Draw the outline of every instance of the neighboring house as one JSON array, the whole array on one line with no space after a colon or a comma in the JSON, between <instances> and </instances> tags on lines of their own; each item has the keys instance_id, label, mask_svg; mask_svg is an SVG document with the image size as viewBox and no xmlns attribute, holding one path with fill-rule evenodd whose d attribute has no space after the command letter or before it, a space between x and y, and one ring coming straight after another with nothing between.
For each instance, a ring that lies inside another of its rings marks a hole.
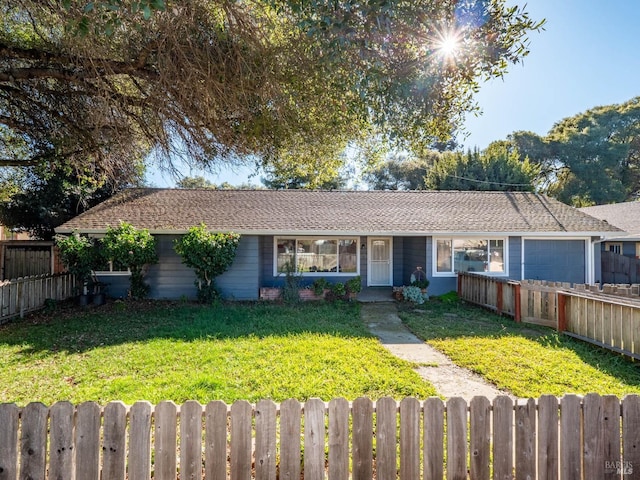
<instances>
[{"instance_id":1,"label":"neighboring house","mask_svg":"<svg viewBox=\"0 0 640 480\"><path fill-rule=\"evenodd\" d=\"M602 242L602 251L609 251L626 256L636 258L640 258L640 201L633 201L620 203L603 205L581 208L581 211L606 222L624 231L621 234Z\"/></svg>"},{"instance_id":2,"label":"neighboring house","mask_svg":"<svg viewBox=\"0 0 640 480\"><path fill-rule=\"evenodd\" d=\"M461 270L483 272L489 275L515 279L529 278L582 283L592 281L594 273L593 244L605 237L619 235L618 229L557 201L537 194L518 192L402 191L364 191L132 189L121 193L55 229L59 233L79 232L99 236L123 220L156 235L159 263L150 267L147 276L153 298L195 297L194 273L180 262L172 243L192 226L203 222L213 231L234 231L242 235L234 265L216 281L225 297L245 300L258 298L259 288L283 285L286 262L292 262L301 273L305 284L311 284L315 278L324 277L330 281L344 281L360 274L364 287L382 287L407 284L417 267L423 267L430 281L429 293L440 294L456 289L456 272Z\"/></svg>"},{"instance_id":3,"label":"neighboring house","mask_svg":"<svg viewBox=\"0 0 640 480\"><path fill-rule=\"evenodd\" d=\"M601 220L624 231L599 243L596 247L596 255L600 252L609 252L629 258L629 260L619 261L612 261L611 257L601 253L602 257L601 265L596 264L596 279L601 279L603 283L637 283L640 279L640 201L618 203L581 208L581 211Z\"/></svg>"}]
</instances>

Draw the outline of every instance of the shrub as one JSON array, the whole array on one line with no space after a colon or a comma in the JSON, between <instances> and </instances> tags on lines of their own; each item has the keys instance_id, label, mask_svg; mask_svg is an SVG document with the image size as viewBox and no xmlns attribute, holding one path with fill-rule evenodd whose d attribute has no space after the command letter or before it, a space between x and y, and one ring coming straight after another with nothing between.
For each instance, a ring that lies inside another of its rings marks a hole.
<instances>
[{"instance_id":1,"label":"shrub","mask_svg":"<svg viewBox=\"0 0 640 480\"><path fill-rule=\"evenodd\" d=\"M96 251L93 239L79 235L76 231L72 235L66 236L56 236L55 241L60 253L61 259L69 272L77 277L83 285L89 281L94 264L96 260Z\"/></svg>"},{"instance_id":2,"label":"shrub","mask_svg":"<svg viewBox=\"0 0 640 480\"><path fill-rule=\"evenodd\" d=\"M207 226L203 223L189 229L189 231L174 243L174 249L182 259L182 263L195 270L196 278L197 296L199 301L205 303L211 303L217 299L219 294L215 284L215 278L228 270L235 258L237 248L239 243L240 235L232 232L222 233L216 233L208 231Z\"/></svg>"},{"instance_id":3,"label":"shrub","mask_svg":"<svg viewBox=\"0 0 640 480\"><path fill-rule=\"evenodd\" d=\"M301 281L301 275L296 269L294 262L286 262L284 266L285 268L285 282L282 294L283 302L291 304L300 302L300 295L299 293Z\"/></svg>"},{"instance_id":4,"label":"shrub","mask_svg":"<svg viewBox=\"0 0 640 480\"><path fill-rule=\"evenodd\" d=\"M139 299L148 296L149 287L144 281L144 269L147 265L157 263L158 259L155 249L155 238L145 229L139 230L130 224L122 222L117 228L109 227L105 236L102 240L104 255L119 269L129 269L131 273L130 284L130 296Z\"/></svg>"},{"instance_id":5,"label":"shrub","mask_svg":"<svg viewBox=\"0 0 640 480\"><path fill-rule=\"evenodd\" d=\"M337 298L341 298L345 296L346 294L346 289L345 284L341 283L336 283L331 288L332 292Z\"/></svg>"},{"instance_id":6,"label":"shrub","mask_svg":"<svg viewBox=\"0 0 640 480\"><path fill-rule=\"evenodd\" d=\"M356 277L349 279L345 284L346 289L347 293L358 293L361 291L362 287L361 277L360 276L356 276Z\"/></svg>"},{"instance_id":7,"label":"shrub","mask_svg":"<svg viewBox=\"0 0 640 480\"><path fill-rule=\"evenodd\" d=\"M322 296L324 292L324 290L328 288L329 286L329 282L324 278L322 277L317 279L313 282L312 287L313 291L316 296Z\"/></svg>"},{"instance_id":8,"label":"shrub","mask_svg":"<svg viewBox=\"0 0 640 480\"><path fill-rule=\"evenodd\" d=\"M403 289L403 295L404 299L412 302L419 305L424 303L425 299L423 294L420 288L416 286L405 286Z\"/></svg>"}]
</instances>

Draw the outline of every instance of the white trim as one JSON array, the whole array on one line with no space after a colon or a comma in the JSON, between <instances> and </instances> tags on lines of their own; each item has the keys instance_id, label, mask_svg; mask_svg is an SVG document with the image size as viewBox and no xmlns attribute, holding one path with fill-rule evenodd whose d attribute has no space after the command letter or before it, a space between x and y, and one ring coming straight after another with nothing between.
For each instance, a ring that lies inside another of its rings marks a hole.
<instances>
[{"instance_id":1,"label":"white trim","mask_svg":"<svg viewBox=\"0 0 640 480\"><path fill-rule=\"evenodd\" d=\"M376 287L393 286L393 274L394 270L393 263L393 237L387 236L376 236L372 237L367 237L367 287ZM389 274L388 283L384 284L377 284L373 285L371 282L371 252L372 250L371 245L374 240L389 240Z\"/></svg>"},{"instance_id":2,"label":"white trim","mask_svg":"<svg viewBox=\"0 0 640 480\"><path fill-rule=\"evenodd\" d=\"M262 229L251 230L228 228L210 228L211 231L232 231L241 235L254 236L278 236L283 237L287 236L306 237L352 237L359 236L392 237L398 236L407 237L420 237L437 236L444 237L448 236L453 237L465 236L472 237L520 237L524 236L546 238L571 238L577 236L584 237L597 237L610 238L622 232L602 232L598 231L578 232L542 232L520 231L480 231L476 232L442 231L376 231L348 230L284 230ZM106 234L106 229L63 229L57 228L55 233L64 234L69 234L75 231L90 235ZM187 233L189 229L147 229L151 235L181 235Z\"/></svg>"},{"instance_id":3,"label":"white trim","mask_svg":"<svg viewBox=\"0 0 640 480\"><path fill-rule=\"evenodd\" d=\"M433 277L444 278L450 278L457 277L458 273L454 271L452 272L437 272L437 240L441 239L452 240L452 269L455 269L455 263L453 257L453 240L460 239L474 239L490 241L495 240L503 240L503 248L504 272L476 272L493 277L509 277L509 236L496 236L488 237L466 234L468 235L458 235L454 236L446 235L432 235L432 247L431 258L432 262L431 269ZM489 249L489 242L487 246Z\"/></svg>"},{"instance_id":4,"label":"white trim","mask_svg":"<svg viewBox=\"0 0 640 480\"><path fill-rule=\"evenodd\" d=\"M286 273L278 271L278 249L277 244L279 239L296 240L294 241L303 240L356 240L356 272L299 272L299 275L306 277L346 277L360 275L360 237L354 236L304 236L282 235L273 235L273 277L282 277Z\"/></svg>"}]
</instances>

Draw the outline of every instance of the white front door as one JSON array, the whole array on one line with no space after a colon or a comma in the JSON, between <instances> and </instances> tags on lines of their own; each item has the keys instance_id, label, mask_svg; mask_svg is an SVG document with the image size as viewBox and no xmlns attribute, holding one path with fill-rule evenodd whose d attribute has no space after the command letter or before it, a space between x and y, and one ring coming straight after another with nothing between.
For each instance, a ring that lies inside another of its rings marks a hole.
<instances>
[{"instance_id":1,"label":"white front door","mask_svg":"<svg viewBox=\"0 0 640 480\"><path fill-rule=\"evenodd\" d=\"M392 253L392 238L369 238L368 261L368 286L392 286L393 282Z\"/></svg>"}]
</instances>

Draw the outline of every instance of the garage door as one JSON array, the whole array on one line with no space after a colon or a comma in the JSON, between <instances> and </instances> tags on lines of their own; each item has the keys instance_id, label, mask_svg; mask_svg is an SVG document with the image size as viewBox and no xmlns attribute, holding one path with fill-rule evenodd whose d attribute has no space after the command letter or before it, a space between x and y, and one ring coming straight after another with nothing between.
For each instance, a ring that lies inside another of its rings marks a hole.
<instances>
[{"instance_id":1,"label":"garage door","mask_svg":"<svg viewBox=\"0 0 640 480\"><path fill-rule=\"evenodd\" d=\"M581 240L524 240L524 259L525 263L524 274L524 279L531 279L577 283L585 283L586 274L585 259L585 242Z\"/></svg>"}]
</instances>

